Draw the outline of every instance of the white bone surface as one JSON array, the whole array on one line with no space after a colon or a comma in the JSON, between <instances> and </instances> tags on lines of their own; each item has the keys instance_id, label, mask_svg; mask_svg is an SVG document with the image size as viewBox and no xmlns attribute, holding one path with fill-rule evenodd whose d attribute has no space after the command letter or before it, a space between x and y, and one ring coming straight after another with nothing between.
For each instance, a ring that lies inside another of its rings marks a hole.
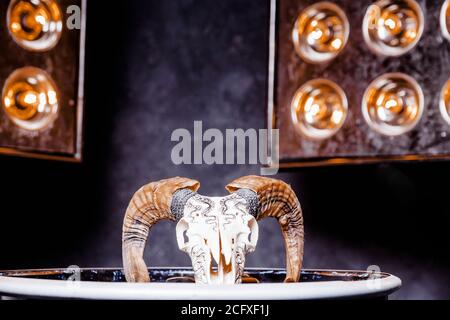
<instances>
[{"instance_id":1,"label":"white bone surface","mask_svg":"<svg viewBox=\"0 0 450 320\"><path fill-rule=\"evenodd\" d=\"M184 210L184 216L178 223L176 228L177 240L179 248L190 256L193 266L196 283L207 284L232 284L241 282L245 261L246 254L254 251L258 240L258 226L255 218L249 214L246 205L246 200L235 194L224 197L207 197L196 194L187 201ZM213 270L213 265L218 266Z\"/></svg>"}]
</instances>

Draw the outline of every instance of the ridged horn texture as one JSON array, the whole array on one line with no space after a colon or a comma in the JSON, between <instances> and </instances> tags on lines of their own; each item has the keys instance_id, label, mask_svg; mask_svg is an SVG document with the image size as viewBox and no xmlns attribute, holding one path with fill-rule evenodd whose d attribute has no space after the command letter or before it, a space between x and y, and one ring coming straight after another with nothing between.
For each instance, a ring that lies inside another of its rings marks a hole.
<instances>
[{"instance_id":1,"label":"ridged horn texture","mask_svg":"<svg viewBox=\"0 0 450 320\"><path fill-rule=\"evenodd\" d=\"M178 218L171 210L172 201L174 193L182 189L187 189L194 192L198 190L200 183L191 179L178 177L148 183L137 191L132 198L126 211L123 224L122 243L122 253L125 277L128 282L150 282L148 270L143 258L144 250L150 229L155 224L162 219L166 219L174 221Z\"/></svg>"},{"instance_id":2,"label":"ridged horn texture","mask_svg":"<svg viewBox=\"0 0 450 320\"><path fill-rule=\"evenodd\" d=\"M283 181L266 177L254 176L246 176L235 180L226 186L227 190L232 193L236 192L241 193L240 191L247 189L252 191L257 195L257 202L256 219L260 220L267 217L272 217L277 218L280 225L285 242L286 256L286 277L285 282L298 282L300 278L300 274L303 260L304 246L304 234L303 217L301 207L297 197L291 187ZM254 204L256 201L247 201L250 205ZM246 197L248 199L248 192Z\"/></svg>"}]
</instances>

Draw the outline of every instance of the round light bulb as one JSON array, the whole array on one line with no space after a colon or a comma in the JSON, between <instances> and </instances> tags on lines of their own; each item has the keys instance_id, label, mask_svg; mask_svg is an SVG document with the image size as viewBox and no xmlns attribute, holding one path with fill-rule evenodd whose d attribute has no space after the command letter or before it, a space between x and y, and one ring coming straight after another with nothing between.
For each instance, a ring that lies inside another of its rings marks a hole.
<instances>
[{"instance_id":1,"label":"round light bulb","mask_svg":"<svg viewBox=\"0 0 450 320\"><path fill-rule=\"evenodd\" d=\"M46 72L40 69L32 67L25 67L15 71L8 77L3 88L2 97L3 110L12 122L20 128L28 130L40 130L46 128L54 121L57 116L59 107L56 86L54 82Z\"/></svg>"},{"instance_id":2,"label":"round light bulb","mask_svg":"<svg viewBox=\"0 0 450 320\"><path fill-rule=\"evenodd\" d=\"M330 80L322 79L315 79L309 81L299 88L295 94L291 104L291 112L292 120L297 131L302 135L314 140L320 140L329 138L338 132L344 123L348 113L348 103L344 92L339 86Z\"/></svg>"},{"instance_id":3,"label":"round light bulb","mask_svg":"<svg viewBox=\"0 0 450 320\"><path fill-rule=\"evenodd\" d=\"M440 106L440 111L445 121L450 125L450 79L449 79L442 88L440 96L440 101L439 108Z\"/></svg>"},{"instance_id":4,"label":"round light bulb","mask_svg":"<svg viewBox=\"0 0 450 320\"><path fill-rule=\"evenodd\" d=\"M395 136L403 134L413 129L418 123L423 113L424 107L424 96L422 90L417 82L411 77L405 74L399 73L388 73L377 78L369 85L364 94L362 105L362 110L364 118L370 127L379 133L389 136Z\"/></svg>"},{"instance_id":5,"label":"round light bulb","mask_svg":"<svg viewBox=\"0 0 450 320\"><path fill-rule=\"evenodd\" d=\"M322 63L332 60L342 51L346 44L349 36L350 29L348 20L344 12L335 4L328 2L319 2L308 7L301 12L295 23L292 34L292 38L296 52L301 58L307 62L315 64Z\"/></svg>"},{"instance_id":6,"label":"round light bulb","mask_svg":"<svg viewBox=\"0 0 450 320\"><path fill-rule=\"evenodd\" d=\"M363 20L363 34L365 42L374 53L385 56L400 56L413 49L420 39L422 35L424 27L424 14L419 4L414 0L380 0L369 6Z\"/></svg>"},{"instance_id":7,"label":"round light bulb","mask_svg":"<svg viewBox=\"0 0 450 320\"><path fill-rule=\"evenodd\" d=\"M441 9L440 16L440 24L442 33L445 38L449 41L450 41L450 0L446 0L443 5Z\"/></svg>"},{"instance_id":8,"label":"round light bulb","mask_svg":"<svg viewBox=\"0 0 450 320\"><path fill-rule=\"evenodd\" d=\"M39 52L50 50L57 44L61 36L63 26L62 15L59 5L55 0L12 0L9 5L7 15L7 23L10 34L16 43L23 48L27 50Z\"/></svg>"}]
</instances>

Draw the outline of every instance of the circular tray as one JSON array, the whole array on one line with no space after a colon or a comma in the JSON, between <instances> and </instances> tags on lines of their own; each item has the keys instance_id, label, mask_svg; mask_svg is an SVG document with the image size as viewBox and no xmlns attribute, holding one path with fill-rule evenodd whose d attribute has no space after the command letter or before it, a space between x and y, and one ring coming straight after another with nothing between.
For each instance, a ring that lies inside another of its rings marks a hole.
<instances>
[{"instance_id":1,"label":"circular tray","mask_svg":"<svg viewBox=\"0 0 450 320\"><path fill-rule=\"evenodd\" d=\"M401 286L401 280L393 275L380 272L333 270L302 270L301 281L297 283L282 283L286 273L284 269L246 269L244 283L239 285L196 285L193 281L193 273L191 268L149 268L152 283L126 283L122 269L112 268L93 268L85 269L69 268L66 269L0 271L0 296L6 297L25 298L89 299L178 300L266 300L289 299L334 299L357 298L386 298Z\"/></svg>"}]
</instances>

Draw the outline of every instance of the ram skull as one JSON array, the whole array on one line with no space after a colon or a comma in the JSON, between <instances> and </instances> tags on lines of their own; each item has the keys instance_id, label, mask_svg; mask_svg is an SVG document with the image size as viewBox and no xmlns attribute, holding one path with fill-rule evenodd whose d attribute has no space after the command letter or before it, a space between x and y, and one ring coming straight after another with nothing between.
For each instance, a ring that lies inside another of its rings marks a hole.
<instances>
[{"instance_id":1,"label":"ram skull","mask_svg":"<svg viewBox=\"0 0 450 320\"><path fill-rule=\"evenodd\" d=\"M258 226L255 218L249 213L245 199L235 194L224 197L207 197L195 194L185 204L183 217L177 224L176 231L179 248L190 256L192 263L196 283L211 284L232 284L241 282L245 263L245 257L248 253L253 252L256 246L258 237ZM217 268L212 269L215 264Z\"/></svg>"},{"instance_id":2,"label":"ram skull","mask_svg":"<svg viewBox=\"0 0 450 320\"><path fill-rule=\"evenodd\" d=\"M125 278L129 282L150 282L148 269L143 258L143 254L149 232L152 226L162 219L177 221L177 238L180 249L188 253L191 257L197 283L239 283L242 277L246 254L254 250L257 242L258 228L256 221L269 217L276 218L279 222L285 243L286 255L286 275L285 282L294 282L299 281L303 257L304 235L302 211L298 199L290 186L282 181L265 177L247 176L235 180L225 187L232 194L225 197L205 197L196 193L200 185L198 181L178 177L150 183L138 190L132 198L125 214L122 237L122 248ZM217 269L211 269L213 262L217 264Z\"/></svg>"}]
</instances>

